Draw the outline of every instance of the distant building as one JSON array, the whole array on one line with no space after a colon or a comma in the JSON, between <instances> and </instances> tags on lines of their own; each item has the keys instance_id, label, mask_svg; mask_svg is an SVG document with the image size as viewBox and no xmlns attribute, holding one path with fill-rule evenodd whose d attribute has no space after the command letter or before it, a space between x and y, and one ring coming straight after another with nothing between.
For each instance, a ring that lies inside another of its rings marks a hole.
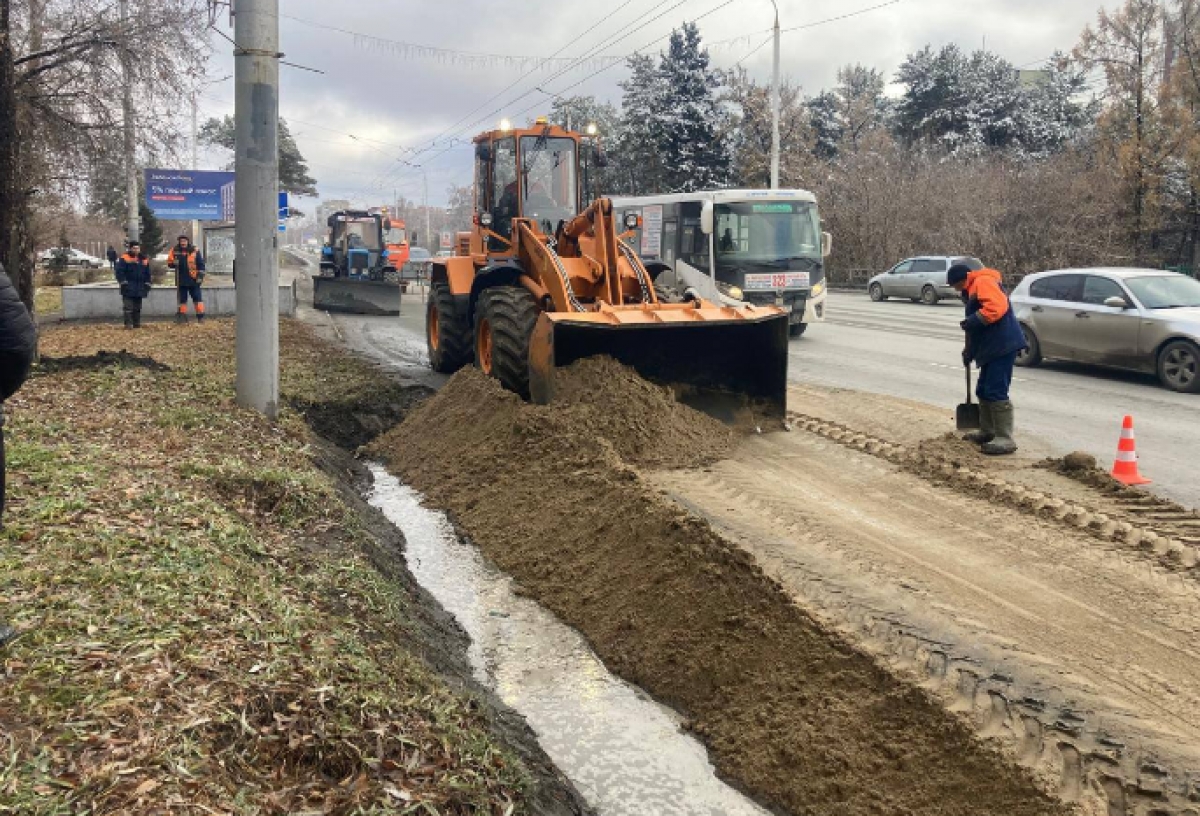
<instances>
[{"instance_id":1,"label":"distant building","mask_svg":"<svg viewBox=\"0 0 1200 816\"><path fill-rule=\"evenodd\" d=\"M1018 84L1022 87L1032 87L1046 83L1050 80L1051 72L1044 70L1017 70L1017 78Z\"/></svg>"},{"instance_id":2,"label":"distant building","mask_svg":"<svg viewBox=\"0 0 1200 816\"><path fill-rule=\"evenodd\" d=\"M352 205L349 200L337 199L330 199L322 201L317 210L318 221L319 225L324 225L331 214L340 211L352 209Z\"/></svg>"}]
</instances>

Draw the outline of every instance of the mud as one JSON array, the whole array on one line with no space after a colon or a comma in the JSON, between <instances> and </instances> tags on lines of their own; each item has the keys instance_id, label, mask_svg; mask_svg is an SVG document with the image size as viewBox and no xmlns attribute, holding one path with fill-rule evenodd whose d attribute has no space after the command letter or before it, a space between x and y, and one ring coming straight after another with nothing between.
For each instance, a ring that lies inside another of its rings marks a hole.
<instances>
[{"instance_id":1,"label":"mud","mask_svg":"<svg viewBox=\"0 0 1200 816\"><path fill-rule=\"evenodd\" d=\"M879 657L899 676L935 692L950 709L969 717L981 735L1000 744L1090 814L1113 816L1194 814L1200 756L1200 630L1196 625L1200 590L1166 567L1170 552L1160 540L1144 556L1162 560L1147 570L1141 546L1099 537L1110 522L977 469L922 457L917 451L842 426L793 414L795 432L748 439L730 458L704 470L650 474L653 481L736 541L817 620Z\"/></svg>"},{"instance_id":2,"label":"mud","mask_svg":"<svg viewBox=\"0 0 1200 816\"><path fill-rule=\"evenodd\" d=\"M101 350L94 355L54 357L42 356L32 370L32 375L47 374L45 375L84 370L94 370L107 367L145 368L152 371L163 372L172 370L169 366L150 357L136 355L124 350L113 352Z\"/></svg>"},{"instance_id":3,"label":"mud","mask_svg":"<svg viewBox=\"0 0 1200 816\"><path fill-rule=\"evenodd\" d=\"M290 405L302 415L313 430L344 450L355 450L401 422L412 408L429 397L434 390L421 386L390 384L369 394L350 400L318 402L291 400Z\"/></svg>"},{"instance_id":4,"label":"mud","mask_svg":"<svg viewBox=\"0 0 1200 816\"><path fill-rule=\"evenodd\" d=\"M1068 530L1085 532L1101 542L1120 544L1128 555L1149 561L1170 572L1181 574L1192 580L1200 580L1200 513L1156 496L1117 483L1103 471L1078 469L1079 457L1073 454L1070 466L1061 458L1031 464L1012 457L989 457L951 433L910 446L897 444L844 425L790 410L787 417L799 428L822 436L847 447L874 455L930 482L1046 520Z\"/></svg>"},{"instance_id":5,"label":"mud","mask_svg":"<svg viewBox=\"0 0 1200 816\"><path fill-rule=\"evenodd\" d=\"M707 461L731 441L727 432L678 442L704 425L703 418L671 404L666 392L640 390L630 395L620 380L592 378L590 400L545 407L526 405L471 369L467 369L370 450L454 518L491 559L522 583L524 590L583 632L608 667L690 717L690 728L706 742L719 774L773 808L793 814L1056 814L1070 811L1040 788L1031 773L976 738L970 727L925 692L901 681L802 611L748 553L725 540L707 524L651 489L636 468L649 464L682 468ZM637 432L609 420L632 404L640 405Z\"/></svg>"}]
</instances>

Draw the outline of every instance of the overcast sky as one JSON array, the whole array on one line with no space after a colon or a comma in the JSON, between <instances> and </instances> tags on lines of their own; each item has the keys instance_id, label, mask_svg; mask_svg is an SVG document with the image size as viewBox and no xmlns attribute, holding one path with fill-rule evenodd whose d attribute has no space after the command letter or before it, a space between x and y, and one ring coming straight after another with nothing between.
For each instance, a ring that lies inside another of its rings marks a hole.
<instances>
[{"instance_id":1,"label":"overcast sky","mask_svg":"<svg viewBox=\"0 0 1200 816\"><path fill-rule=\"evenodd\" d=\"M771 46L766 41L772 21L771 0L609 0L601 4L538 0L281 0L281 43L287 60L324 71L316 74L284 66L281 72L281 108L326 198L349 198L358 205L385 204L396 194L419 201L427 172L430 203L444 204L448 185L470 183L469 138L508 114L518 123L549 109L550 98L533 87L620 101L618 82L628 75L623 63L598 72L606 63L595 63L561 73L559 65L535 71L478 58L465 62L446 55L419 54L389 41L478 54L550 57L621 56L639 50L657 54L672 28L696 18L715 66L727 68L741 60L753 78L770 82ZM969 51L984 45L1019 66L1040 62L1057 50L1071 50L1084 26L1094 21L1100 5L1094 0L903 0L851 17L789 32L788 27L803 26L880 5L887 0L777 0L782 30L781 73L810 94L833 84L838 67L856 61L892 75L907 54L928 44L937 48L952 42ZM232 113L233 83L227 80L210 84L199 101L202 117ZM230 43L214 35L210 79L233 74ZM418 152L446 130L465 141ZM515 87L486 105L488 99L515 82ZM424 172L396 160L422 164ZM231 36L225 17L217 24ZM378 39L368 42L353 32Z\"/></svg>"}]
</instances>

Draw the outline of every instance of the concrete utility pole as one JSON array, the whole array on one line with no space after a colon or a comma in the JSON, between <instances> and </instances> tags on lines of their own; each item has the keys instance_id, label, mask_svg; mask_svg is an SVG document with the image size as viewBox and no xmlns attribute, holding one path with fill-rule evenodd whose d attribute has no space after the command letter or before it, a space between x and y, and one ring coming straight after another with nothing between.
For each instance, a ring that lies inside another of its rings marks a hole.
<instances>
[{"instance_id":1,"label":"concrete utility pole","mask_svg":"<svg viewBox=\"0 0 1200 816\"><path fill-rule=\"evenodd\" d=\"M129 241L140 240L138 183L136 162L133 95L132 90L133 80L131 67L129 43L122 43L120 47L120 60L122 68L123 96L123 168L126 180L127 212L126 234ZM128 0L119 0L119 15L122 31L128 32L130 28L128 17Z\"/></svg>"},{"instance_id":2,"label":"concrete utility pole","mask_svg":"<svg viewBox=\"0 0 1200 816\"><path fill-rule=\"evenodd\" d=\"M278 122L279 54L278 0L239 0L236 9L234 32L235 48L236 206L235 257L243 266L237 288L236 391L238 403L258 410L273 420L277 417L279 397L278 266Z\"/></svg>"},{"instance_id":3,"label":"concrete utility pole","mask_svg":"<svg viewBox=\"0 0 1200 816\"><path fill-rule=\"evenodd\" d=\"M771 189L778 189L779 185L780 150L780 81L779 77L780 51L780 30L777 3L772 0L775 13L773 32L774 45L773 50L773 71L771 95L772 119L772 136L770 182Z\"/></svg>"},{"instance_id":4,"label":"concrete utility pole","mask_svg":"<svg viewBox=\"0 0 1200 816\"><path fill-rule=\"evenodd\" d=\"M198 154L198 104L196 92L194 89L191 96L191 146L192 150L191 171L198 170L199 161ZM200 246L200 220L192 219L192 240L194 245Z\"/></svg>"}]
</instances>

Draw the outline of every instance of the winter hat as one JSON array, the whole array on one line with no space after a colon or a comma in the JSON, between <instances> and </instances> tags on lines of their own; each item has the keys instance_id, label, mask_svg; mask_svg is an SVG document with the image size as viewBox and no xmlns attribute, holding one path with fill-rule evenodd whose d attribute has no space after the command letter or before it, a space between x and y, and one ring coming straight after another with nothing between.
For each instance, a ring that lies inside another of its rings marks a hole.
<instances>
[{"instance_id":1,"label":"winter hat","mask_svg":"<svg viewBox=\"0 0 1200 816\"><path fill-rule=\"evenodd\" d=\"M959 263L951 266L947 273L947 283L952 286L965 281L972 270L965 264Z\"/></svg>"}]
</instances>

